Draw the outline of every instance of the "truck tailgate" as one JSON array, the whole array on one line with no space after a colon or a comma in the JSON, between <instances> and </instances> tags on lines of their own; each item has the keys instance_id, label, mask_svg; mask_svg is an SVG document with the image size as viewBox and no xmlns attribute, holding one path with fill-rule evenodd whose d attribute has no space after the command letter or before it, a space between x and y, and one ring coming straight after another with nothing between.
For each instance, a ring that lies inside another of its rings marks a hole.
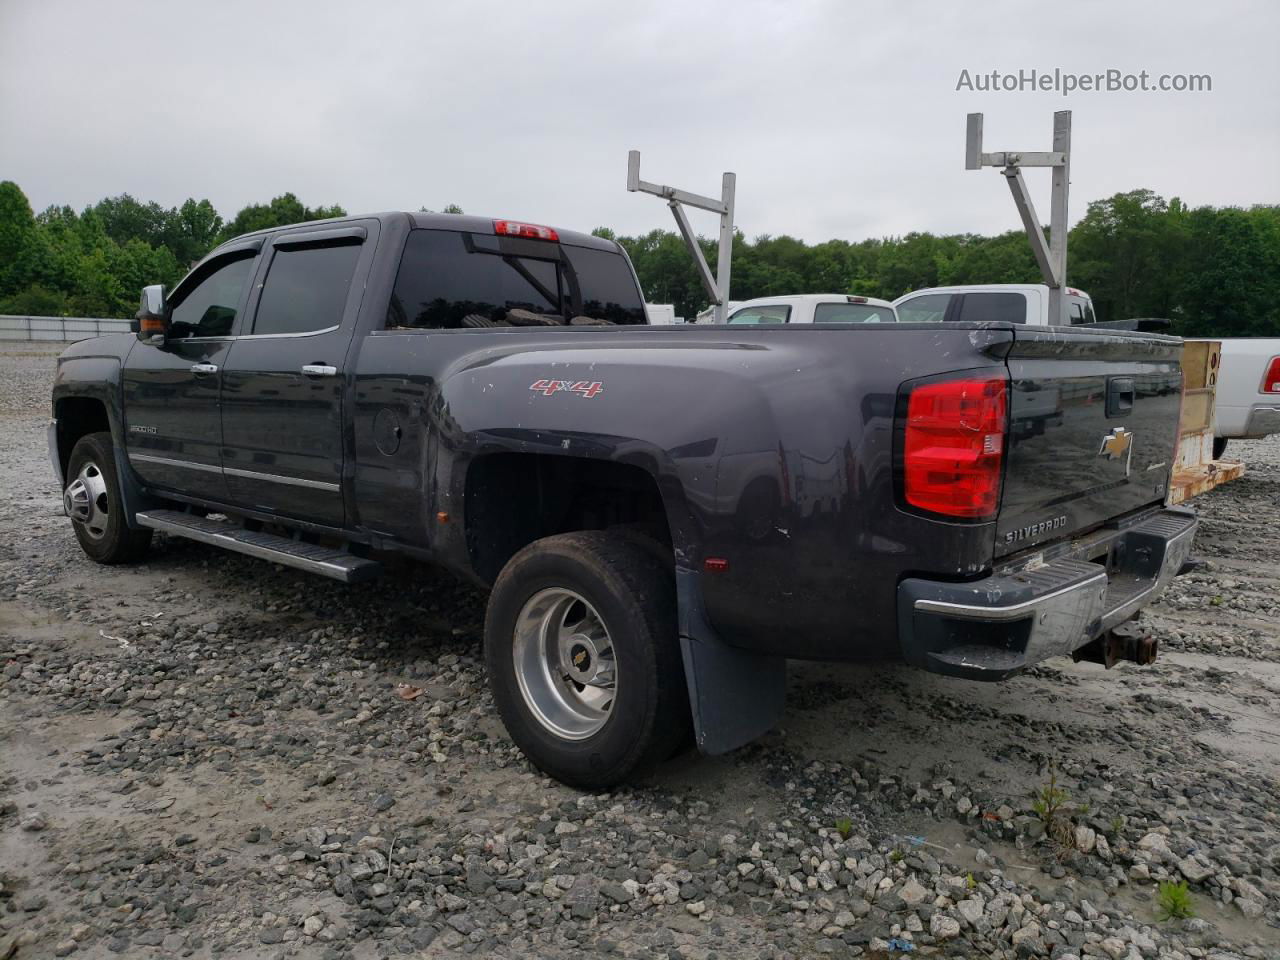
<instances>
[{"instance_id":1,"label":"truck tailgate","mask_svg":"<svg viewBox=\"0 0 1280 960\"><path fill-rule=\"evenodd\" d=\"M1047 327L1019 327L1007 358L1010 377L1010 426L1005 477L994 550L997 557L1094 528L1112 518L1164 500L1174 459L1181 397L1181 340L1160 335Z\"/></svg>"}]
</instances>

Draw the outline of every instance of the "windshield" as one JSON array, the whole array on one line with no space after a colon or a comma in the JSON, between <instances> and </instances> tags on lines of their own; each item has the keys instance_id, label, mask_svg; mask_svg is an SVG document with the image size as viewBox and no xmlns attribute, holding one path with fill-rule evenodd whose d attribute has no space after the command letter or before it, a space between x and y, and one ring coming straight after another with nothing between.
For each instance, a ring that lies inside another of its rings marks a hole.
<instances>
[{"instance_id":1,"label":"windshield","mask_svg":"<svg viewBox=\"0 0 1280 960\"><path fill-rule=\"evenodd\" d=\"M889 323L896 322L897 318L891 307L860 303L843 303L838 302L818 304L815 308L814 323Z\"/></svg>"},{"instance_id":2,"label":"windshield","mask_svg":"<svg viewBox=\"0 0 1280 960\"><path fill-rule=\"evenodd\" d=\"M443 329L505 326L628 325L647 323L643 302L632 271L623 255L614 251L534 240L447 230L412 230L404 251L388 311L387 329Z\"/></svg>"}]
</instances>

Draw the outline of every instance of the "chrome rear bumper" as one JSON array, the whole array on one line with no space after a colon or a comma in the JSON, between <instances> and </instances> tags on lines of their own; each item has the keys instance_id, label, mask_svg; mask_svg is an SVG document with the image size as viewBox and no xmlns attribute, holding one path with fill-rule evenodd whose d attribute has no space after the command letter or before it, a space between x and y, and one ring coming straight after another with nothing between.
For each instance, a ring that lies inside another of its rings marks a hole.
<instances>
[{"instance_id":1,"label":"chrome rear bumper","mask_svg":"<svg viewBox=\"0 0 1280 960\"><path fill-rule=\"evenodd\" d=\"M911 578L900 583L898 597L899 631L905 660L930 671L975 679L1001 680L1049 657L1069 655L1105 632L1132 618L1141 607L1157 598L1188 561L1198 520L1188 511L1161 508L1111 532L1082 538L1080 549L1045 563L967 583L947 583Z\"/></svg>"}]
</instances>

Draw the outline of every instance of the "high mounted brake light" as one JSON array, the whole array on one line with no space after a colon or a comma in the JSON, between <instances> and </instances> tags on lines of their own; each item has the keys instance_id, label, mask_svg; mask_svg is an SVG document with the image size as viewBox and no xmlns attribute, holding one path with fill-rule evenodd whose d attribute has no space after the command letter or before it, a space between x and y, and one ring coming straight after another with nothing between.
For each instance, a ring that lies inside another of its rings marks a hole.
<instances>
[{"instance_id":1,"label":"high mounted brake light","mask_svg":"<svg viewBox=\"0 0 1280 960\"><path fill-rule=\"evenodd\" d=\"M861 296L853 296L851 295L846 297L847 302L852 303L866 303L868 298Z\"/></svg>"},{"instance_id":2,"label":"high mounted brake light","mask_svg":"<svg viewBox=\"0 0 1280 960\"><path fill-rule=\"evenodd\" d=\"M999 501L1008 410L1008 380L1000 376L925 383L913 388L909 395L903 447L903 493L907 504L930 512L966 519L992 519L996 514Z\"/></svg>"},{"instance_id":3,"label":"high mounted brake light","mask_svg":"<svg viewBox=\"0 0 1280 960\"><path fill-rule=\"evenodd\" d=\"M1261 387L1260 392L1274 394L1280 394L1280 355L1270 359Z\"/></svg>"},{"instance_id":4,"label":"high mounted brake light","mask_svg":"<svg viewBox=\"0 0 1280 960\"><path fill-rule=\"evenodd\" d=\"M557 231L549 227L527 223L505 220L495 220L493 224L495 232L499 235L542 240L553 242L559 242L559 237Z\"/></svg>"}]
</instances>

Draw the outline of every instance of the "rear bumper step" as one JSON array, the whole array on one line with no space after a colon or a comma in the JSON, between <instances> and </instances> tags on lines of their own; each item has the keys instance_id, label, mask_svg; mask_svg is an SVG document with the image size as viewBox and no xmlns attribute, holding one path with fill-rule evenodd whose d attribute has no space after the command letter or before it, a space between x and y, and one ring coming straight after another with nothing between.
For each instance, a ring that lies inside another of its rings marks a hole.
<instances>
[{"instance_id":1,"label":"rear bumper step","mask_svg":"<svg viewBox=\"0 0 1280 960\"><path fill-rule=\"evenodd\" d=\"M898 606L900 639L906 661L931 671L971 679L1000 680L1049 657L1068 655L1133 617L1141 607L1157 598L1187 562L1198 521L1187 511L1163 509L1104 540L1107 565L1074 558L1057 559L1037 568L966 583L947 583L916 579L905 579L899 586Z\"/></svg>"},{"instance_id":2,"label":"rear bumper step","mask_svg":"<svg viewBox=\"0 0 1280 960\"><path fill-rule=\"evenodd\" d=\"M358 557L338 549L301 542L285 537L258 531L251 531L231 524L175 510L151 510L135 514L138 525L262 559L293 567L348 583L363 582L379 575L382 567L378 562Z\"/></svg>"}]
</instances>

